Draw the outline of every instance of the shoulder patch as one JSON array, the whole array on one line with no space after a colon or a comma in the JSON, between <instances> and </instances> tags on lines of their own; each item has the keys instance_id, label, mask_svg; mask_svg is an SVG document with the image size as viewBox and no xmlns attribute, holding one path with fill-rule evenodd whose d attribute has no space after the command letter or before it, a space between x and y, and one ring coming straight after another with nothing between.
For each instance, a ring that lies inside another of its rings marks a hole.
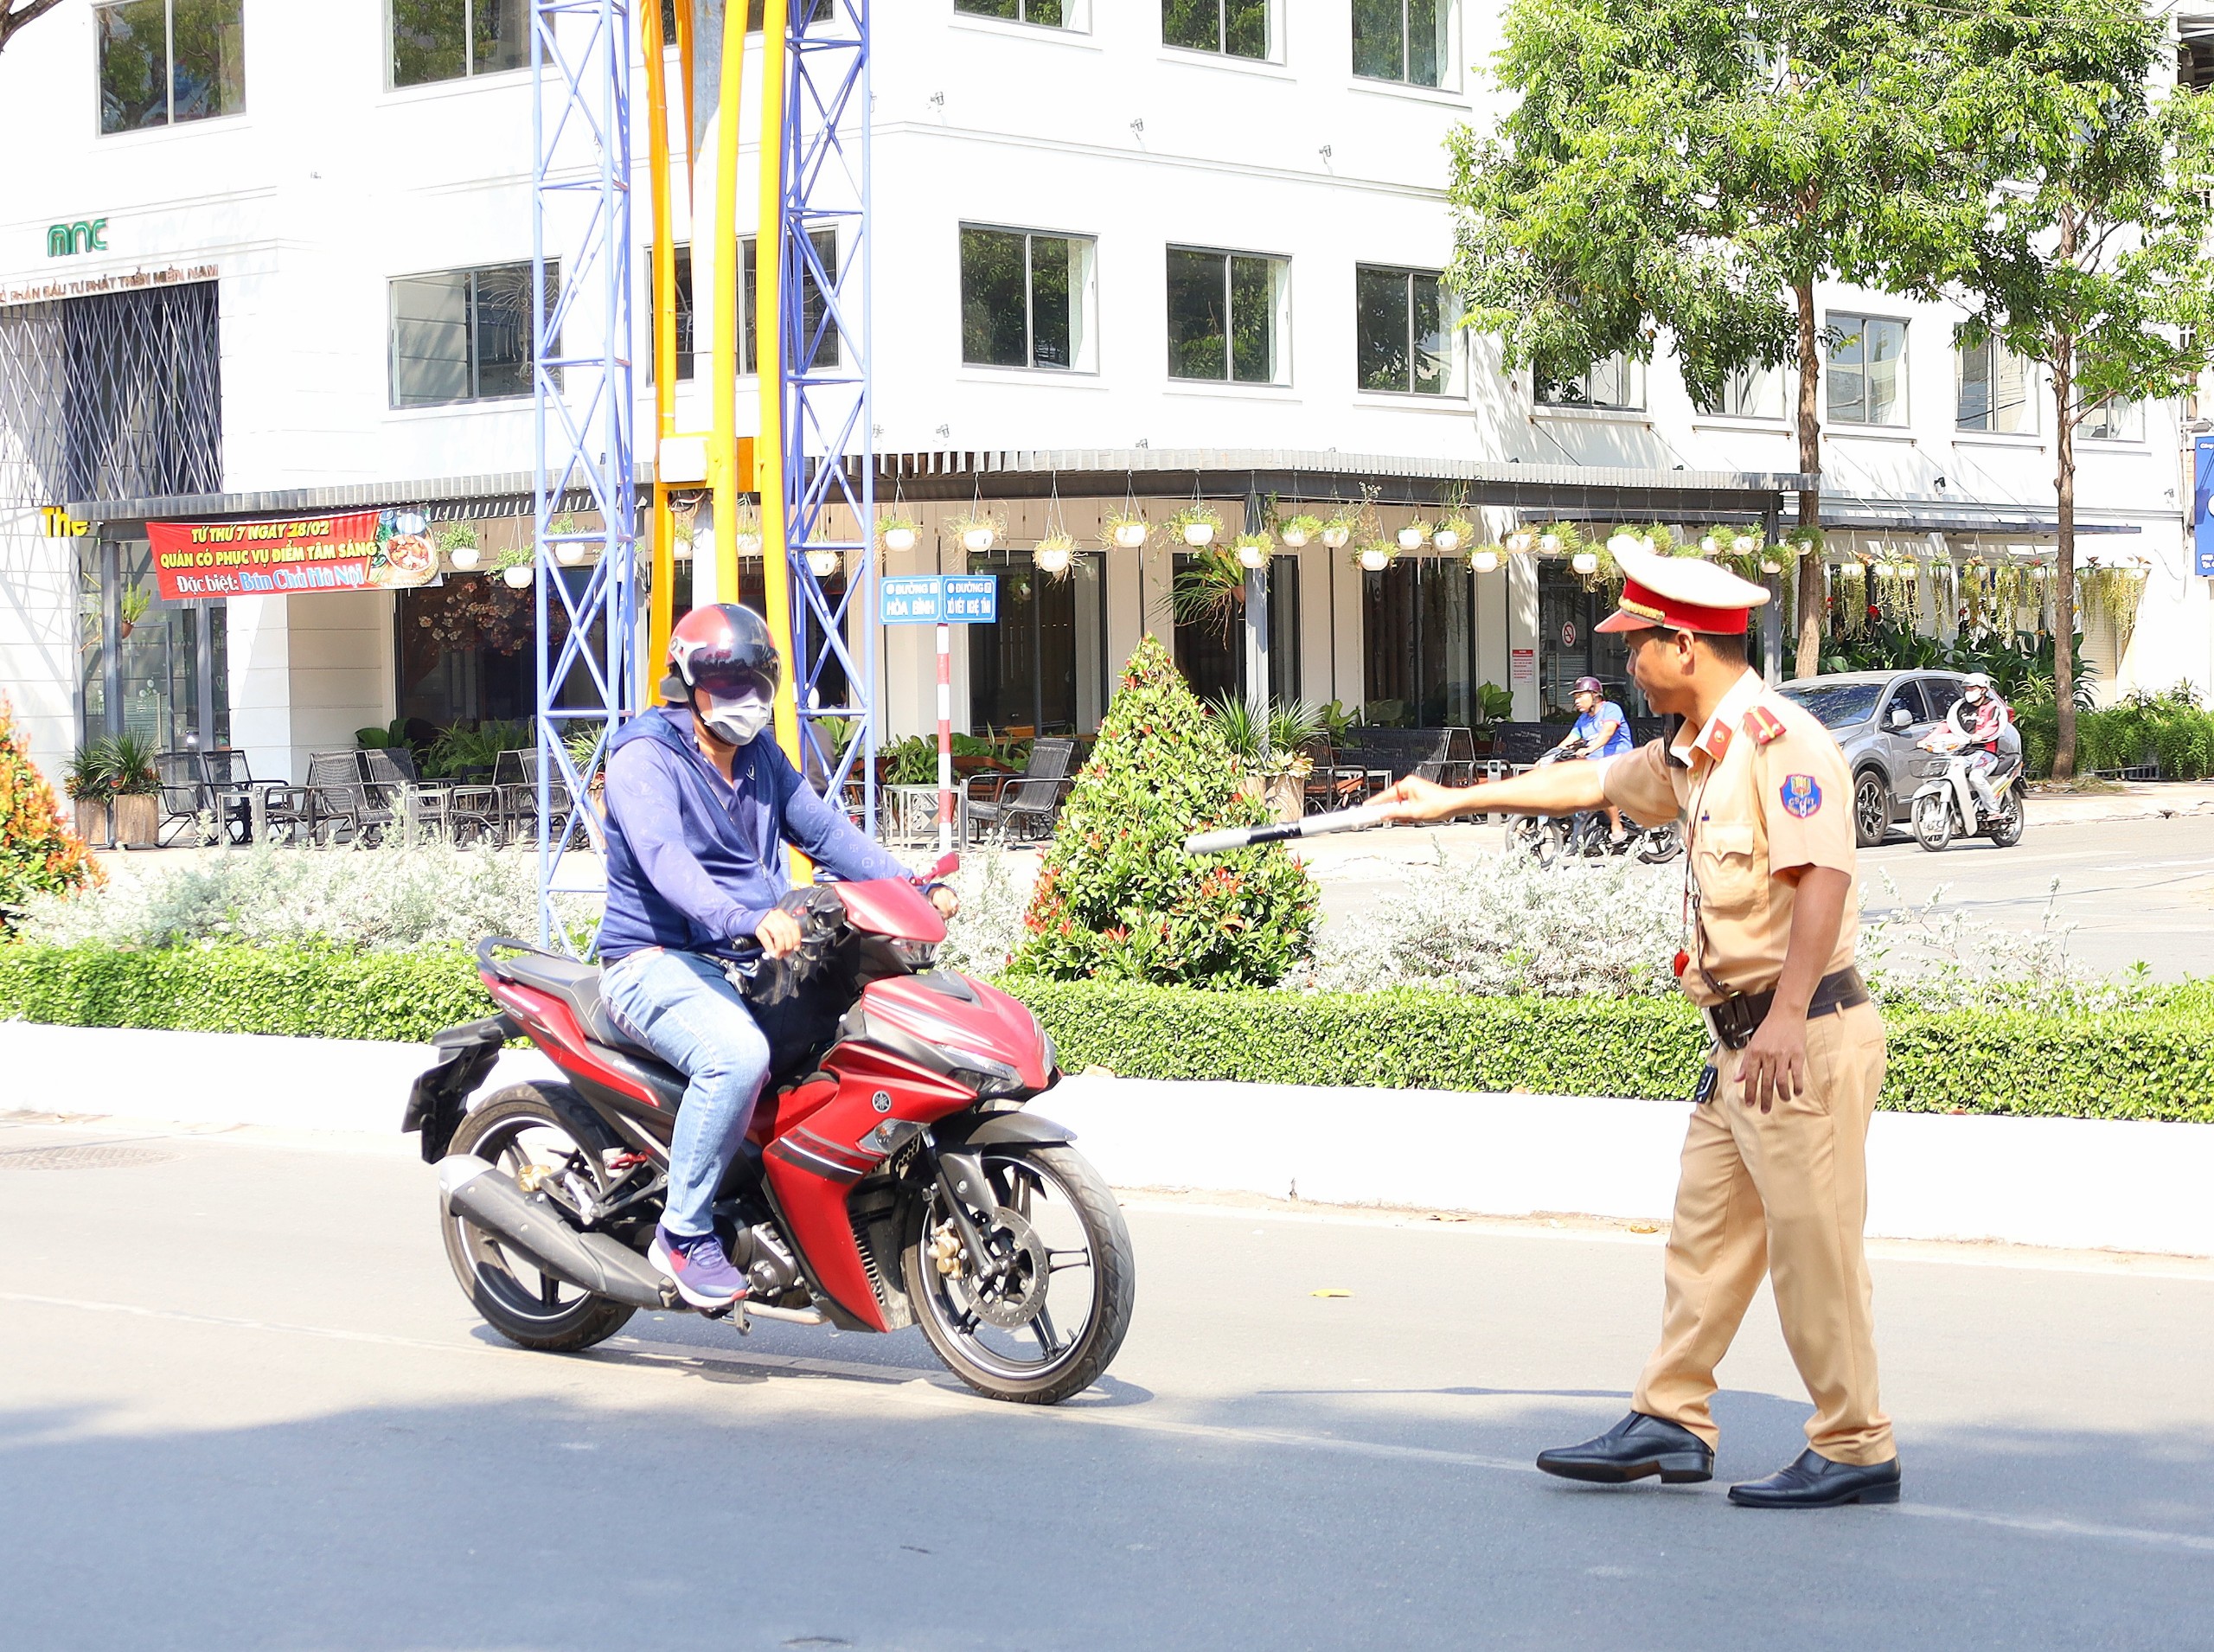
<instances>
[{"instance_id":1,"label":"shoulder patch","mask_svg":"<svg viewBox=\"0 0 2214 1652\"><path fill-rule=\"evenodd\" d=\"M1821 806L1822 794L1819 784L1812 776L1805 774L1790 774L1786 777L1780 788L1780 798L1785 810L1795 818L1806 819L1817 812Z\"/></svg>"},{"instance_id":2,"label":"shoulder patch","mask_svg":"<svg viewBox=\"0 0 2214 1652\"><path fill-rule=\"evenodd\" d=\"M1785 725L1775 713L1767 708L1756 705L1748 711L1742 720L1741 728L1759 745L1764 746L1786 733Z\"/></svg>"}]
</instances>

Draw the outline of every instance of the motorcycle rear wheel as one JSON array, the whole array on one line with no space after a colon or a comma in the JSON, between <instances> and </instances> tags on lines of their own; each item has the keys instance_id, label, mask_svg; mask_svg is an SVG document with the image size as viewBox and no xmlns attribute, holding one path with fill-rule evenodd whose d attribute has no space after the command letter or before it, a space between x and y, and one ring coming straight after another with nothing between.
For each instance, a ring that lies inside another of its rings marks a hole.
<instances>
[{"instance_id":1,"label":"motorcycle rear wheel","mask_svg":"<svg viewBox=\"0 0 2214 1652\"><path fill-rule=\"evenodd\" d=\"M988 1397L1018 1403L1052 1405L1092 1385L1111 1362L1128 1330L1135 1300L1135 1258L1122 1213L1105 1181L1081 1154L1064 1144L1021 1143L982 1149L981 1157L995 1196L1020 1221L994 1226L986 1235L1018 1252L1013 1290L979 1291L972 1258L955 1275L943 1272L931 1245L946 1218L942 1189L911 1203L902 1255L903 1281L922 1328L936 1353L963 1382ZM1055 1306L1082 1317L1065 1333L1053 1316ZM1054 1276L1087 1274L1069 1283L1076 1288L1053 1293ZM1025 1339L1036 1344L1036 1357L1023 1358ZM1038 1274L1034 1262L1042 1253L1046 1271Z\"/></svg>"},{"instance_id":2,"label":"motorcycle rear wheel","mask_svg":"<svg viewBox=\"0 0 2214 1652\"><path fill-rule=\"evenodd\" d=\"M442 1222L449 1259L461 1288L486 1322L505 1339L536 1351L573 1352L593 1346L620 1331L637 1311L632 1306L579 1290L508 1254L496 1239L461 1216L447 1213ZM466 1117L455 1135L449 1152L482 1156L512 1181L527 1168L569 1155L591 1175L597 1192L606 1187L604 1149L622 1145L608 1132L591 1129L589 1109L568 1085L526 1083L504 1088Z\"/></svg>"},{"instance_id":3,"label":"motorcycle rear wheel","mask_svg":"<svg viewBox=\"0 0 2214 1652\"><path fill-rule=\"evenodd\" d=\"M1662 864L1673 860L1682 852L1683 845L1680 833L1673 823L1640 834L1636 851L1637 859L1647 864Z\"/></svg>"},{"instance_id":4,"label":"motorcycle rear wheel","mask_svg":"<svg viewBox=\"0 0 2214 1652\"><path fill-rule=\"evenodd\" d=\"M2025 812L2019 785L2009 789L2003 797L2000 811L1985 829L1995 847L2004 848L2014 847L2022 837L2025 823Z\"/></svg>"},{"instance_id":5,"label":"motorcycle rear wheel","mask_svg":"<svg viewBox=\"0 0 2214 1652\"><path fill-rule=\"evenodd\" d=\"M1956 829L1956 813L1953 799L1948 792L1936 792L1917 797L1913 804L1912 823L1916 841L1925 851L1942 852L1948 847Z\"/></svg>"}]
</instances>

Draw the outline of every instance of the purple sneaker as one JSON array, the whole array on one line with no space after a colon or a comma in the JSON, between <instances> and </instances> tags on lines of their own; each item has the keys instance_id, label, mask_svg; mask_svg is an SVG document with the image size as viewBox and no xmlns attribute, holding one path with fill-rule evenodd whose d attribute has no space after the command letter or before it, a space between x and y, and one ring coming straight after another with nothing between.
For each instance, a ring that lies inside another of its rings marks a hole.
<instances>
[{"instance_id":1,"label":"purple sneaker","mask_svg":"<svg viewBox=\"0 0 2214 1652\"><path fill-rule=\"evenodd\" d=\"M682 1300L702 1311L723 1309L744 1298L747 1293L746 1277L730 1263L716 1235L687 1236L673 1233L664 1226L658 1226L648 1254L649 1261L673 1280Z\"/></svg>"}]
</instances>

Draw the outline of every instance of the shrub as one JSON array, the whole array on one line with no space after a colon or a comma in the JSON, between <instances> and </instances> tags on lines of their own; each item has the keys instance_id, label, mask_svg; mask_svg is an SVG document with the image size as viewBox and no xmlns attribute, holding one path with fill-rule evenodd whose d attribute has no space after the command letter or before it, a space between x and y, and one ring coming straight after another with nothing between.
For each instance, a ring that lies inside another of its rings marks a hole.
<instances>
[{"instance_id":1,"label":"shrub","mask_svg":"<svg viewBox=\"0 0 2214 1652\"><path fill-rule=\"evenodd\" d=\"M0 700L0 931L10 926L20 908L36 897L57 895L101 882L103 876L81 841L61 816L51 786L31 760L5 701Z\"/></svg>"},{"instance_id":2,"label":"shrub","mask_svg":"<svg viewBox=\"0 0 2214 1652\"><path fill-rule=\"evenodd\" d=\"M1182 851L1186 835L1223 826L1261 824L1269 817L1262 803L1240 794L1242 767L1157 639L1148 635L1131 656L1091 757L1074 784L1024 919L1029 934L1014 966L1059 980L1086 977L1230 986L1273 983L1309 952L1320 898L1312 879L1277 845L1199 861Z\"/></svg>"},{"instance_id":3,"label":"shrub","mask_svg":"<svg viewBox=\"0 0 2214 1652\"><path fill-rule=\"evenodd\" d=\"M168 947L207 941L401 948L471 944L489 932L536 937L536 854L524 849L459 848L442 842L406 845L395 836L379 847L256 847L121 870L106 889L64 898L54 894L29 901L21 925L25 939L52 944L99 944L122 948ZM597 915L597 900L570 896L564 916L579 925Z\"/></svg>"}]
</instances>

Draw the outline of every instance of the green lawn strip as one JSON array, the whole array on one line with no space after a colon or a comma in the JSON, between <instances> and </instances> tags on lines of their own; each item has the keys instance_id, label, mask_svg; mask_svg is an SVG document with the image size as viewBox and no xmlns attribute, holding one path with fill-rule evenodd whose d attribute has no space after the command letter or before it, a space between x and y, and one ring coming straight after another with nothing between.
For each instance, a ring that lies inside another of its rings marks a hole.
<instances>
[{"instance_id":1,"label":"green lawn strip","mask_svg":"<svg viewBox=\"0 0 2214 1652\"><path fill-rule=\"evenodd\" d=\"M1321 994L1053 982L1017 975L1001 983L1038 1012L1072 1072L1097 1065L1129 1078L1671 1098L1688 1096L1705 1047L1698 1018L1682 1000L1481 997L1430 989ZM468 955L458 949L388 953L333 948L192 947L144 951L0 946L0 1017L54 1024L426 1041L439 1028L493 1013ZM2151 1008L2063 1016L2022 1010L1886 1011L1891 1060L1881 1104L1890 1110L2214 1122L2214 992L2198 983L2168 992Z\"/></svg>"}]
</instances>

